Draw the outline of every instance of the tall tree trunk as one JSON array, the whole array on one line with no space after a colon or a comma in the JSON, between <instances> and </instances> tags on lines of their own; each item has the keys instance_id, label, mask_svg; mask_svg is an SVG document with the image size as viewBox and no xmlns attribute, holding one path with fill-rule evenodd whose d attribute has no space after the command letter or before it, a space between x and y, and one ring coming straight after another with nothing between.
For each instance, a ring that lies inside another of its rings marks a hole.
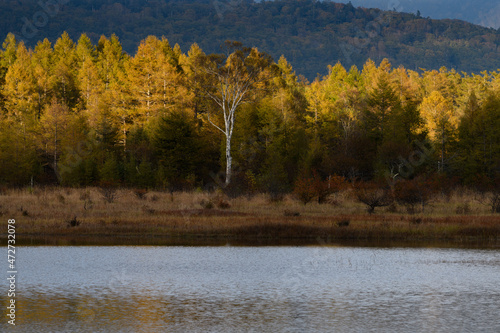
<instances>
[{"instance_id":1,"label":"tall tree trunk","mask_svg":"<svg viewBox=\"0 0 500 333\"><path fill-rule=\"evenodd\" d=\"M444 163L445 145L445 132L443 128L442 136L442 140L441 163L441 172L445 171L444 170Z\"/></svg>"},{"instance_id":2,"label":"tall tree trunk","mask_svg":"<svg viewBox=\"0 0 500 333\"><path fill-rule=\"evenodd\" d=\"M56 122L55 126L55 130L54 145L55 143L54 152L54 171L56 175L58 174L57 171L57 143L58 127Z\"/></svg>"},{"instance_id":3,"label":"tall tree trunk","mask_svg":"<svg viewBox=\"0 0 500 333\"><path fill-rule=\"evenodd\" d=\"M228 186L231 180L231 176L232 170L231 171L232 166L232 162L231 151L230 152L231 146L231 137L228 135L226 135L226 174L225 185Z\"/></svg>"},{"instance_id":4,"label":"tall tree trunk","mask_svg":"<svg viewBox=\"0 0 500 333\"><path fill-rule=\"evenodd\" d=\"M126 153L126 143L127 139L126 126L126 119L124 115L123 120L123 137L124 135L123 144L124 153Z\"/></svg>"}]
</instances>

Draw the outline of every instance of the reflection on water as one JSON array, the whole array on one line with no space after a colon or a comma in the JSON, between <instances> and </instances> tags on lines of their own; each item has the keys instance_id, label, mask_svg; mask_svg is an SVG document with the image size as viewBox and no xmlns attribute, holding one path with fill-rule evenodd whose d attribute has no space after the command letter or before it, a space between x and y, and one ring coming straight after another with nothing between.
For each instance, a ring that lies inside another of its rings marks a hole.
<instances>
[{"instance_id":1,"label":"reflection on water","mask_svg":"<svg viewBox=\"0 0 500 333\"><path fill-rule=\"evenodd\" d=\"M28 247L18 249L18 311L15 331L28 332L298 332L454 332L469 331L500 332L499 310L500 306L500 250L338 248L329 247ZM4 306L8 301L4 292L0 299ZM5 331L8 325L3 319L0 330Z\"/></svg>"}]
</instances>

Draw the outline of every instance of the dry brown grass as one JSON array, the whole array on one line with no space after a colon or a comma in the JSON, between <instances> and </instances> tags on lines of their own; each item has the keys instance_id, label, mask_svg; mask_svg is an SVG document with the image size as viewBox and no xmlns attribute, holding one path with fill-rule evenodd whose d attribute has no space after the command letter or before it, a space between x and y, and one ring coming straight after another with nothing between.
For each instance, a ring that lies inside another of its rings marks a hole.
<instances>
[{"instance_id":1,"label":"dry brown grass","mask_svg":"<svg viewBox=\"0 0 500 333\"><path fill-rule=\"evenodd\" d=\"M407 215L402 207L389 207L369 216L364 205L357 202L350 189L336 194L330 200L333 204L320 204L316 202L304 205L289 194L280 202L273 202L268 195L260 194L252 197L226 198L221 193L189 192L170 193L151 191L140 197L131 189L118 189L113 203L106 201L98 188L71 189L67 188L37 188L31 193L27 190L14 189L4 190L0 197L0 213L3 217L0 224L5 231L7 220L15 217L18 237L78 236L111 237L155 237L164 236L173 237L245 239L318 238L346 240L455 240L500 241L500 215L492 215L487 207L474 200L474 193L461 190L450 196L437 196L432 199L424 212L413 216ZM219 207L215 204L210 210L205 207L207 202L222 202L228 202L230 207Z\"/></svg>"}]
</instances>

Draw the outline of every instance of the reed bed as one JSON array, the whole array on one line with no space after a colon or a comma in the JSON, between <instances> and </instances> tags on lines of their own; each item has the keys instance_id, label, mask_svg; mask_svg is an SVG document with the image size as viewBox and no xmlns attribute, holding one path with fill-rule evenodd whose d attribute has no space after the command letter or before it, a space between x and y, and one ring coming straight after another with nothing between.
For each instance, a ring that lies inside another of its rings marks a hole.
<instances>
[{"instance_id":1,"label":"reed bed","mask_svg":"<svg viewBox=\"0 0 500 333\"><path fill-rule=\"evenodd\" d=\"M121 240L125 244L141 243L137 239L164 237L171 239L196 241L205 239L262 241L287 239L321 241L345 240L360 241L401 241L405 242L442 240L459 243L471 241L492 244L500 244L500 215L490 213L489 209L476 200L474 193L461 190L446 196L442 195L435 196L424 209L416 214L408 214L404 207L398 205L377 209L374 214L368 214L364 205L356 201L350 190L338 193L325 204L311 203L305 205L290 195L284 197L283 201L273 202L267 194L229 198L220 193L192 192L165 192L130 189L112 189L112 200L101 188L71 188L48 187L44 188L4 190L0 196L0 224L5 232L8 219L16 218L16 234L19 241L51 238L74 239L89 237L107 244L110 239ZM7 238L4 232L1 238Z\"/></svg>"}]
</instances>

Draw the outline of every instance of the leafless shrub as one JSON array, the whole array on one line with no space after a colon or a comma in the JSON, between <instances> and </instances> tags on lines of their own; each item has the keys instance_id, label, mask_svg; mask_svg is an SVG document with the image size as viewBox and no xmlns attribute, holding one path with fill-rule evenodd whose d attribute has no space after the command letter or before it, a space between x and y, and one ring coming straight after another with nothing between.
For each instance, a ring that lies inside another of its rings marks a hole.
<instances>
[{"instance_id":1,"label":"leafless shrub","mask_svg":"<svg viewBox=\"0 0 500 333\"><path fill-rule=\"evenodd\" d=\"M203 209L213 209L214 207L213 201L209 200L202 199L199 203Z\"/></svg>"},{"instance_id":2,"label":"leafless shrub","mask_svg":"<svg viewBox=\"0 0 500 333\"><path fill-rule=\"evenodd\" d=\"M224 194L220 193L217 193L208 200L209 201L205 200L204 199L200 201L200 205L205 209L211 209L215 206L221 209L227 209L231 207L231 205L225 198Z\"/></svg>"},{"instance_id":3,"label":"leafless shrub","mask_svg":"<svg viewBox=\"0 0 500 333\"><path fill-rule=\"evenodd\" d=\"M269 202L274 203L278 203L283 201L285 196L286 195L282 192L278 191L271 191L267 194L269 194Z\"/></svg>"},{"instance_id":4,"label":"leafless shrub","mask_svg":"<svg viewBox=\"0 0 500 333\"><path fill-rule=\"evenodd\" d=\"M329 204L333 206L338 207L342 206L342 201L336 198L330 198L327 200L328 204Z\"/></svg>"},{"instance_id":5,"label":"leafless shrub","mask_svg":"<svg viewBox=\"0 0 500 333\"><path fill-rule=\"evenodd\" d=\"M371 215L377 207L385 207L390 205L394 201L390 189L381 187L374 183L370 183L366 182L357 184L354 189L354 193L358 201L368 206L367 209L368 213Z\"/></svg>"},{"instance_id":6,"label":"leafless shrub","mask_svg":"<svg viewBox=\"0 0 500 333\"><path fill-rule=\"evenodd\" d=\"M76 215L74 218L68 221L67 222L67 226L70 227L75 227L80 225L81 223L82 222L78 221Z\"/></svg>"},{"instance_id":7,"label":"leafless shrub","mask_svg":"<svg viewBox=\"0 0 500 333\"><path fill-rule=\"evenodd\" d=\"M64 195L60 194L57 195L57 200L60 202L58 203L65 204L65 199Z\"/></svg>"},{"instance_id":8,"label":"leafless shrub","mask_svg":"<svg viewBox=\"0 0 500 333\"><path fill-rule=\"evenodd\" d=\"M494 213L500 213L500 191L495 192L497 193L492 194L490 201L491 211Z\"/></svg>"},{"instance_id":9,"label":"leafless shrub","mask_svg":"<svg viewBox=\"0 0 500 333\"><path fill-rule=\"evenodd\" d=\"M116 188L112 187L100 187L99 190L101 194L104 201L108 203L112 203L116 200L117 196L117 192Z\"/></svg>"},{"instance_id":10,"label":"leafless shrub","mask_svg":"<svg viewBox=\"0 0 500 333\"><path fill-rule=\"evenodd\" d=\"M397 213L398 211L398 207L395 202L392 202L385 210L386 212L391 213Z\"/></svg>"},{"instance_id":11,"label":"leafless shrub","mask_svg":"<svg viewBox=\"0 0 500 333\"><path fill-rule=\"evenodd\" d=\"M290 217L295 216L300 216L300 213L297 211L290 210L286 209L284 212L284 216Z\"/></svg>"},{"instance_id":12,"label":"leafless shrub","mask_svg":"<svg viewBox=\"0 0 500 333\"><path fill-rule=\"evenodd\" d=\"M500 213L500 189L497 189L486 192L481 192L477 194L476 193L475 199L482 204L489 207L491 213Z\"/></svg>"},{"instance_id":13,"label":"leafless shrub","mask_svg":"<svg viewBox=\"0 0 500 333\"><path fill-rule=\"evenodd\" d=\"M80 194L79 199L83 201L88 200L90 200L90 192L88 189L83 191Z\"/></svg>"},{"instance_id":14,"label":"leafless shrub","mask_svg":"<svg viewBox=\"0 0 500 333\"><path fill-rule=\"evenodd\" d=\"M21 206L19 209L20 213L21 211L22 216L29 216L29 214L27 210L26 210Z\"/></svg>"},{"instance_id":15,"label":"leafless shrub","mask_svg":"<svg viewBox=\"0 0 500 333\"><path fill-rule=\"evenodd\" d=\"M345 227L349 226L350 222L350 220L348 219L343 219L341 220L336 223L338 227Z\"/></svg>"},{"instance_id":16,"label":"leafless shrub","mask_svg":"<svg viewBox=\"0 0 500 333\"><path fill-rule=\"evenodd\" d=\"M145 205L144 204L141 208L143 212L144 212L150 215L154 215L156 213L155 209L148 207L150 206Z\"/></svg>"},{"instance_id":17,"label":"leafless shrub","mask_svg":"<svg viewBox=\"0 0 500 333\"><path fill-rule=\"evenodd\" d=\"M0 188L0 195L7 195L8 191L8 187L3 185L1 185Z\"/></svg>"},{"instance_id":18,"label":"leafless shrub","mask_svg":"<svg viewBox=\"0 0 500 333\"><path fill-rule=\"evenodd\" d=\"M411 217L409 221L410 224L414 224L416 225L421 224L423 220L422 219L421 217Z\"/></svg>"},{"instance_id":19,"label":"leafless shrub","mask_svg":"<svg viewBox=\"0 0 500 333\"><path fill-rule=\"evenodd\" d=\"M457 205L456 210L456 214L461 215L467 215L471 213L471 209L469 203L467 202L462 204Z\"/></svg>"},{"instance_id":20,"label":"leafless shrub","mask_svg":"<svg viewBox=\"0 0 500 333\"><path fill-rule=\"evenodd\" d=\"M138 199L142 200L146 199L146 194L149 192L145 189L134 189L133 192Z\"/></svg>"},{"instance_id":21,"label":"leafless shrub","mask_svg":"<svg viewBox=\"0 0 500 333\"><path fill-rule=\"evenodd\" d=\"M91 200L90 198L84 201L84 207L83 205L84 210L89 210L93 208L94 204Z\"/></svg>"},{"instance_id":22,"label":"leafless shrub","mask_svg":"<svg viewBox=\"0 0 500 333\"><path fill-rule=\"evenodd\" d=\"M33 194L39 199L41 198L44 193L40 188L36 187L33 190Z\"/></svg>"},{"instance_id":23,"label":"leafless shrub","mask_svg":"<svg viewBox=\"0 0 500 333\"><path fill-rule=\"evenodd\" d=\"M221 198L222 199L217 200L216 205L218 208L223 209L227 209L231 207L231 204L227 201Z\"/></svg>"}]
</instances>

